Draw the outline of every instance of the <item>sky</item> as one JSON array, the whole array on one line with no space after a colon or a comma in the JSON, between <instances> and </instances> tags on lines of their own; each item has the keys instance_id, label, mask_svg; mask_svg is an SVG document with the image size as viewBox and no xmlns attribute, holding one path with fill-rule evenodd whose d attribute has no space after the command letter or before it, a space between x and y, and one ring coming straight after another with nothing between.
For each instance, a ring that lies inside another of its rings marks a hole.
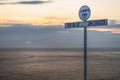
<instances>
[{"instance_id":1,"label":"sky","mask_svg":"<svg viewBox=\"0 0 120 80\"><path fill-rule=\"evenodd\" d=\"M65 22L68 22L81 21L78 16L78 12L80 7L84 5L88 5L90 7L91 11L91 15L90 20L93 19L103 19L118 20L116 21L120 22L120 9L119 11L120 4L119 6L120 0L0 0L0 23L1 25L6 24L24 24L41 25L64 25Z\"/></svg>"},{"instance_id":2,"label":"sky","mask_svg":"<svg viewBox=\"0 0 120 80\"><path fill-rule=\"evenodd\" d=\"M119 6L120 0L0 0L0 48L83 48L83 28L69 29L65 29L64 27L64 23L69 22L81 21L78 16L78 12L81 6L86 5L90 7L91 11L91 15L89 19L90 20L104 19L108 19L109 21L109 25L107 26L96 27L96 26L88 28L88 47L91 48L120 48L120 9L119 11L120 5Z\"/></svg>"}]
</instances>

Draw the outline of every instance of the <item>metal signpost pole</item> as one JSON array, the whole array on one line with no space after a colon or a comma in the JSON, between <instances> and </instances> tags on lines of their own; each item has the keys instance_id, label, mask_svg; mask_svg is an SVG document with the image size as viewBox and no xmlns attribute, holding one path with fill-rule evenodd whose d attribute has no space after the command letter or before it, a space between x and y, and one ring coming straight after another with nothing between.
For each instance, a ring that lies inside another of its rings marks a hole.
<instances>
[{"instance_id":1,"label":"metal signpost pole","mask_svg":"<svg viewBox=\"0 0 120 80\"><path fill-rule=\"evenodd\" d=\"M87 80L87 27L89 26L84 26L84 80ZM89 18L91 14L91 12L90 8L86 5L85 5L81 7L79 11L79 15L80 19L84 21L84 22L88 22L87 21Z\"/></svg>"},{"instance_id":2,"label":"metal signpost pole","mask_svg":"<svg viewBox=\"0 0 120 80\"><path fill-rule=\"evenodd\" d=\"M87 26L85 26L84 29L84 80L87 80Z\"/></svg>"}]
</instances>

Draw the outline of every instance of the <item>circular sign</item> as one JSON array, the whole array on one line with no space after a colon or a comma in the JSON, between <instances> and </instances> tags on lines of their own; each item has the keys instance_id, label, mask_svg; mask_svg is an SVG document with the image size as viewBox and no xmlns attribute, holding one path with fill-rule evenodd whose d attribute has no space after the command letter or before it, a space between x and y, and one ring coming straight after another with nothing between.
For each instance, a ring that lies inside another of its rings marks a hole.
<instances>
[{"instance_id":1,"label":"circular sign","mask_svg":"<svg viewBox=\"0 0 120 80\"><path fill-rule=\"evenodd\" d=\"M86 21L88 20L91 14L91 11L89 7L85 5L81 7L79 11L79 16L81 20Z\"/></svg>"}]
</instances>

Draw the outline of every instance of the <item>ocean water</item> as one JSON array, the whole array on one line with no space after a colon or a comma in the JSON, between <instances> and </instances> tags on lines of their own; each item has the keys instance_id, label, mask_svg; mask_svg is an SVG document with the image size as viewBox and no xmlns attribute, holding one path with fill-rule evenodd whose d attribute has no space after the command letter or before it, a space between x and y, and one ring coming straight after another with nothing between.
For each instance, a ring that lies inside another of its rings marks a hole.
<instances>
[{"instance_id":1,"label":"ocean water","mask_svg":"<svg viewBox=\"0 0 120 80\"><path fill-rule=\"evenodd\" d=\"M28 49L1 49L0 52L0 80L83 80L83 68L84 70L83 61L83 50L53 50L55 49L50 50ZM120 80L120 51L118 50L88 50L88 80Z\"/></svg>"}]
</instances>

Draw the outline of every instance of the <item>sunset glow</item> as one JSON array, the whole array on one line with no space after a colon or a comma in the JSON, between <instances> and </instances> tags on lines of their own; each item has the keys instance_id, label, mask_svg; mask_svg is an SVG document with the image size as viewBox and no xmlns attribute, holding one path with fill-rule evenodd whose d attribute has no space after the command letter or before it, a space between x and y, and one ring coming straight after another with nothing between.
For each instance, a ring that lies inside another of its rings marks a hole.
<instances>
[{"instance_id":1,"label":"sunset glow","mask_svg":"<svg viewBox=\"0 0 120 80\"><path fill-rule=\"evenodd\" d=\"M96 19L105 18L109 19L118 20L120 19L120 13L119 9L120 5L119 6L120 0L101 0L97 1L81 0L71 0L73 1L67 0L39 0L35 1L29 0L22 1L24 0L1 0L0 3L0 23L1 25L8 24L25 24L42 25L62 25L66 22L69 22L80 21L79 16L78 18L78 13L79 9L81 6L86 4L87 5L91 8L92 14L90 18L91 19Z\"/></svg>"}]
</instances>

